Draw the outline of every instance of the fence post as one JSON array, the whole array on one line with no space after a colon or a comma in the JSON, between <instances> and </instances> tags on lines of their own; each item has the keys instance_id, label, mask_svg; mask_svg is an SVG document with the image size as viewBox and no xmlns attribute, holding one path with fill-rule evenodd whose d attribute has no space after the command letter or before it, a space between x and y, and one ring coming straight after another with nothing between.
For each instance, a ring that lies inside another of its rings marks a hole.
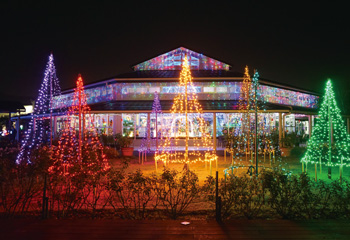
<instances>
[{"instance_id":1,"label":"fence post","mask_svg":"<svg viewBox=\"0 0 350 240\"><path fill-rule=\"evenodd\" d=\"M217 222L221 222L221 197L219 197L219 183L218 185L219 180L218 175L218 171L216 171L216 198L215 196L216 202L215 204L216 208L216 220Z\"/></svg>"},{"instance_id":2,"label":"fence post","mask_svg":"<svg viewBox=\"0 0 350 240\"><path fill-rule=\"evenodd\" d=\"M47 219L48 213L48 197L46 197L47 180L47 175L45 172L44 179L43 195L42 210L42 219Z\"/></svg>"}]
</instances>

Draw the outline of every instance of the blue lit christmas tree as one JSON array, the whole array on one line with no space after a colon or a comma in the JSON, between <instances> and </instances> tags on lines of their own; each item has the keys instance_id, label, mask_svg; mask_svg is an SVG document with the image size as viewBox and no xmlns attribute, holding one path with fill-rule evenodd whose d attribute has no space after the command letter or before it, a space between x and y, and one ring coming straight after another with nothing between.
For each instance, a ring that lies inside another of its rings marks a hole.
<instances>
[{"instance_id":1,"label":"blue lit christmas tree","mask_svg":"<svg viewBox=\"0 0 350 240\"><path fill-rule=\"evenodd\" d=\"M316 124L312 132L312 135L307 145L307 150L305 155L301 160L302 163L308 164L308 163L328 166L329 179L331 176L331 167L338 166L340 167L340 175L343 166L350 166L350 139L343 121L340 110L337 105L335 98L331 80L328 80L326 86L325 95L321 104Z\"/></svg>"},{"instance_id":2,"label":"blue lit christmas tree","mask_svg":"<svg viewBox=\"0 0 350 240\"><path fill-rule=\"evenodd\" d=\"M43 81L39 90L39 94L34 107L28 129L25 134L21 147L20 152L17 158L16 162L19 163L23 161L30 163L30 159L32 151L37 147L43 144L51 144L53 136L52 125L53 101L54 97L60 95L61 91L56 73L54 62L53 54L51 54L47 63Z\"/></svg>"},{"instance_id":3,"label":"blue lit christmas tree","mask_svg":"<svg viewBox=\"0 0 350 240\"><path fill-rule=\"evenodd\" d=\"M151 120L149 117L147 120L147 129L145 137L142 140L141 145L139 149L139 153L144 155L148 152L150 152L152 148L154 148L157 155L158 151L158 147L162 138L162 126L158 126L158 120L162 115L162 111L160 103L159 96L157 92L155 92L154 95L154 99L152 107L152 112L150 116L150 117L155 119L154 130L154 134L152 134L151 129Z\"/></svg>"}]
</instances>

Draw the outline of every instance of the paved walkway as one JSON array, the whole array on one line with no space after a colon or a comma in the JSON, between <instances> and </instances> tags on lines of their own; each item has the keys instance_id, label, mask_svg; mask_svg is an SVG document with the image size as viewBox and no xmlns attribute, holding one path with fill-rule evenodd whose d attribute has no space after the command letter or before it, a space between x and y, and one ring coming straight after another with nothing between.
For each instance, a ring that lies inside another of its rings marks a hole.
<instances>
[{"instance_id":1,"label":"paved walkway","mask_svg":"<svg viewBox=\"0 0 350 240\"><path fill-rule=\"evenodd\" d=\"M22 219L14 220L15 219L6 220L2 219L0 222L0 240L15 239L31 239L35 240L44 239L82 239L86 240L95 239L179 239L183 240L192 239L292 239L350 239L350 222L338 220L306 221L270 220L236 220L227 222L220 224L214 221L193 221L188 225L181 225L181 221L167 220L146 220L142 221L120 220L94 220L90 219L64 220L45 220L47 221Z\"/></svg>"}]
</instances>

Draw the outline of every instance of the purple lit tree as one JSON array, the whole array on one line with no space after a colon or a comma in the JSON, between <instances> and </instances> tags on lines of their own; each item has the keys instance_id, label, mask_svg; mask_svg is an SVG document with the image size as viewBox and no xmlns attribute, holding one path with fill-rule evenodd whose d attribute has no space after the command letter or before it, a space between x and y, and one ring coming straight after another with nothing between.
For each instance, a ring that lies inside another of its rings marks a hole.
<instances>
[{"instance_id":1,"label":"purple lit tree","mask_svg":"<svg viewBox=\"0 0 350 240\"><path fill-rule=\"evenodd\" d=\"M52 144L53 133L52 128L53 101L55 97L60 95L61 91L56 73L54 62L53 54L50 54L49 58L44 75L44 78L39 91L38 97L35 103L34 109L32 113L31 119L28 130L26 131L25 136L22 142L21 148L18 156L17 157L16 162L19 163L24 161L30 164L30 157L33 150L40 145L45 144Z\"/></svg>"},{"instance_id":2,"label":"purple lit tree","mask_svg":"<svg viewBox=\"0 0 350 240\"><path fill-rule=\"evenodd\" d=\"M157 92L155 92L154 95L154 99L152 107L152 112L150 116L147 120L147 129L145 137L142 140L141 145L139 149L139 158L141 154L142 156L142 161L143 159L143 154L145 158L146 157L146 153L151 151L152 148L154 148L156 153L158 153L158 145L162 138L162 134L159 130L158 121L158 117L162 116L162 111L160 103L159 96ZM151 133L151 117L156 117L155 118L154 134Z\"/></svg>"}]
</instances>

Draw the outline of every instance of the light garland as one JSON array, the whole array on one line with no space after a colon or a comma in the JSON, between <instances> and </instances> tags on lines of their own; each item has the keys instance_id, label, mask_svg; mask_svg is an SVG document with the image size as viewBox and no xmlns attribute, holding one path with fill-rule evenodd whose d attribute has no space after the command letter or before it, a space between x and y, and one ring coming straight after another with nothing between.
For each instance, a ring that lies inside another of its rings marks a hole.
<instances>
[{"instance_id":1,"label":"light garland","mask_svg":"<svg viewBox=\"0 0 350 240\"><path fill-rule=\"evenodd\" d=\"M307 150L305 155L301 160L301 162L307 164L307 163L325 165L329 167L340 166L350 166L350 138L346 131L346 128L343 121L340 110L337 105L331 81L329 78L326 85L325 94L318 115L317 121L312 131L312 135L307 144Z\"/></svg>"},{"instance_id":2,"label":"light garland","mask_svg":"<svg viewBox=\"0 0 350 240\"><path fill-rule=\"evenodd\" d=\"M241 117L240 121L236 119L237 124L233 128L229 126L227 130L225 130L225 134L228 141L226 152L233 153L232 164L237 164L245 159L247 161L253 161L255 150L255 127L258 123L257 130L257 153L260 154L267 154L270 156L271 152L273 155L277 149L274 145L271 138L271 133L269 133L267 119L270 115L266 113L263 91L259 82L259 74L256 70L252 79L250 78L249 69L246 65L242 84L238 107L241 113ZM255 111L258 111L257 118L257 124L254 117ZM228 122L232 122L231 118Z\"/></svg>"},{"instance_id":3,"label":"light garland","mask_svg":"<svg viewBox=\"0 0 350 240\"><path fill-rule=\"evenodd\" d=\"M154 95L154 99L152 107L152 111L149 118L147 118L147 122L146 135L142 140L140 145L139 152L150 152L153 146L155 148L155 152L158 153L158 147L161 142L162 138L161 130L160 132L159 129L163 129L162 123L159 127L158 124L158 118L162 118L162 111L160 103L159 96L157 92L155 92ZM151 118L154 117L155 119L155 137L149 136L149 134L151 127Z\"/></svg>"},{"instance_id":4,"label":"light garland","mask_svg":"<svg viewBox=\"0 0 350 240\"><path fill-rule=\"evenodd\" d=\"M52 127L49 122L52 121L53 103L53 98L56 97L58 101L61 91L56 73L54 62L53 54L49 54L49 58L44 75L44 78L39 91L38 97L35 103L28 129L22 142L21 148L16 160L17 164L24 161L25 162L30 163L30 158L33 150L40 145L50 143L51 145L52 135Z\"/></svg>"},{"instance_id":5,"label":"light garland","mask_svg":"<svg viewBox=\"0 0 350 240\"><path fill-rule=\"evenodd\" d=\"M64 128L56 150L53 157L54 161L53 165L49 169L50 174L61 175L71 177L78 173L85 173L92 176L107 171L110 167L104 154L102 145L99 140L94 123L93 115L89 113L91 108L87 105L82 78L79 74L77 81L77 87L74 92L73 105L68 110L64 125Z\"/></svg>"},{"instance_id":6,"label":"light garland","mask_svg":"<svg viewBox=\"0 0 350 240\"><path fill-rule=\"evenodd\" d=\"M187 57L184 57L178 86L185 89L183 93L178 93L174 100L171 110L170 110L174 120L179 115L185 118L184 134L181 129L181 125L174 129L170 128L168 131L163 145L160 147L161 153L155 155L155 162L161 161L166 164L170 162L183 163L189 164L199 162L209 162L217 160L217 156L213 150L213 145L209 134L205 127L205 122L203 116L202 117L203 112L202 108L198 101L198 97L193 87L191 73ZM190 141L189 130L191 122L189 118L191 113L196 113L192 120L198 124L195 124L202 136L191 138L193 142L193 149L189 150L189 139ZM185 146L184 153L179 147L180 135L184 135ZM179 125L183 124L182 120L180 120ZM175 137L172 140L173 133Z\"/></svg>"},{"instance_id":7,"label":"light garland","mask_svg":"<svg viewBox=\"0 0 350 240\"><path fill-rule=\"evenodd\" d=\"M178 48L171 51L134 66L133 68L135 71L152 70L177 70L181 69L182 59L185 55L190 63L190 69L201 70L222 70L229 71L230 65L224 63L196 52L190 50L183 47Z\"/></svg>"},{"instance_id":8,"label":"light garland","mask_svg":"<svg viewBox=\"0 0 350 240\"><path fill-rule=\"evenodd\" d=\"M162 95L162 100L172 100L175 92L176 93L184 90L179 88L176 82L152 82L148 81L144 82L118 82L116 83L111 81L111 83L91 88L85 90L87 97L88 95L87 103L92 104L96 103L121 100L124 101L131 100L146 101L153 100L153 94L155 90ZM265 102L294 106L298 106L306 108L317 108L319 97L315 95L264 85L260 85L262 96ZM218 81L214 82L197 82L193 83L194 89L198 95L198 100L222 100L226 101L233 100L239 100L242 82ZM62 103L64 107L70 107L73 97L73 93L62 94ZM54 108L58 108L62 106L60 101L54 104ZM154 79L159 78L155 74Z\"/></svg>"}]
</instances>

